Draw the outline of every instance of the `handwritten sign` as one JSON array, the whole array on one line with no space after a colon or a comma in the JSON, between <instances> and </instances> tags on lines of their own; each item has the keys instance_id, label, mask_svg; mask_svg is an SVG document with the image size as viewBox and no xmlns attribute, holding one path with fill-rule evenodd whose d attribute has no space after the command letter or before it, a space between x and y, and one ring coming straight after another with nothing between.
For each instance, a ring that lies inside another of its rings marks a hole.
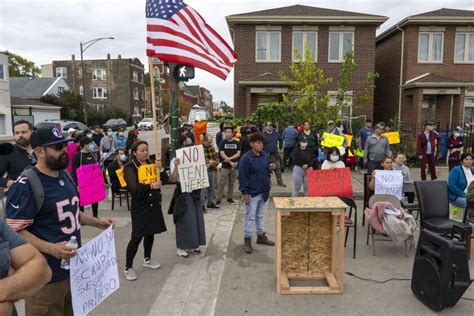
<instances>
[{"instance_id":1,"label":"handwritten sign","mask_svg":"<svg viewBox=\"0 0 474 316\"><path fill-rule=\"evenodd\" d=\"M156 166L155 164L149 164L145 165L141 165L138 170L138 177L139 183L144 184L151 184L156 182L159 181L159 177Z\"/></svg>"},{"instance_id":2,"label":"handwritten sign","mask_svg":"<svg viewBox=\"0 0 474 316\"><path fill-rule=\"evenodd\" d=\"M344 136L337 135L324 132L323 135L324 140L320 144L324 147L335 147L339 148L343 145L344 141Z\"/></svg>"},{"instance_id":3,"label":"handwritten sign","mask_svg":"<svg viewBox=\"0 0 474 316\"><path fill-rule=\"evenodd\" d=\"M202 145L197 145L183 148L176 150L176 158L180 159L180 164L178 168L179 179L183 192L190 192L194 190L205 188L209 187L208 176L203 147Z\"/></svg>"},{"instance_id":4,"label":"handwritten sign","mask_svg":"<svg viewBox=\"0 0 474 316\"><path fill-rule=\"evenodd\" d=\"M70 259L71 270L70 271L70 282L73 310L75 315L86 315L90 312L110 295L120 287L119 280L113 227L111 226L95 238L77 250L77 255Z\"/></svg>"},{"instance_id":5,"label":"handwritten sign","mask_svg":"<svg viewBox=\"0 0 474 316\"><path fill-rule=\"evenodd\" d=\"M351 198L353 197L352 181L350 173L350 168L337 168L333 170L314 170L307 173L308 183L308 196L312 197L329 196L343 196Z\"/></svg>"},{"instance_id":6,"label":"handwritten sign","mask_svg":"<svg viewBox=\"0 0 474 316\"><path fill-rule=\"evenodd\" d=\"M77 176L80 195L80 206L84 206L89 205L96 203L105 199L106 197L105 185L103 175L100 166L96 163L92 164L82 165L75 171Z\"/></svg>"},{"instance_id":7,"label":"handwritten sign","mask_svg":"<svg viewBox=\"0 0 474 316\"><path fill-rule=\"evenodd\" d=\"M212 135L213 137L213 144L215 149L216 147L216 152L217 150L218 145L216 142L216 136L219 131L220 131L219 124L217 123L208 123L207 125L206 132L208 135Z\"/></svg>"},{"instance_id":8,"label":"handwritten sign","mask_svg":"<svg viewBox=\"0 0 474 316\"><path fill-rule=\"evenodd\" d=\"M402 199L403 185L403 176L401 171L397 170L375 170L375 194L387 194L396 196L400 199Z\"/></svg>"},{"instance_id":9,"label":"handwritten sign","mask_svg":"<svg viewBox=\"0 0 474 316\"><path fill-rule=\"evenodd\" d=\"M120 183L120 185L123 189L124 188L128 185L127 184L124 178L124 170L125 169L121 168L115 171Z\"/></svg>"},{"instance_id":10,"label":"handwritten sign","mask_svg":"<svg viewBox=\"0 0 474 316\"><path fill-rule=\"evenodd\" d=\"M399 132L392 132L383 134L386 138L387 137L389 144L399 144L400 142L400 137Z\"/></svg>"}]
</instances>

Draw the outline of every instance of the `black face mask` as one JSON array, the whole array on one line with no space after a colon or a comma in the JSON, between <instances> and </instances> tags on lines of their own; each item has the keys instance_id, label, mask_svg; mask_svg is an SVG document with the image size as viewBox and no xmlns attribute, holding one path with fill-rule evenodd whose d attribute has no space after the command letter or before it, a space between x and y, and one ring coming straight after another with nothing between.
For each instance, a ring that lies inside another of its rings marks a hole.
<instances>
[{"instance_id":1,"label":"black face mask","mask_svg":"<svg viewBox=\"0 0 474 316\"><path fill-rule=\"evenodd\" d=\"M69 156L68 158L67 152L62 153L58 158L55 158L47 154L46 155L46 159L45 163L48 168L55 171L59 171L64 169L68 166L69 160Z\"/></svg>"}]
</instances>

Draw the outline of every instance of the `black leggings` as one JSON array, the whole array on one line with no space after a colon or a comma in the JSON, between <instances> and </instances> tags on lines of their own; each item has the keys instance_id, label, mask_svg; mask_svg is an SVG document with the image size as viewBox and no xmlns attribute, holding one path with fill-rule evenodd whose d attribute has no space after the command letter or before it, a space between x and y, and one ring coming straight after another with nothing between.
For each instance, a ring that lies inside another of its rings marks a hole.
<instances>
[{"instance_id":1,"label":"black leggings","mask_svg":"<svg viewBox=\"0 0 474 316\"><path fill-rule=\"evenodd\" d=\"M98 217L98 203L95 203L91 205L93 213L94 218L95 217ZM80 211L83 212L84 212L84 206L80 206Z\"/></svg>"},{"instance_id":2,"label":"black leggings","mask_svg":"<svg viewBox=\"0 0 474 316\"><path fill-rule=\"evenodd\" d=\"M149 259L151 257L151 253L154 241L154 235L142 236L138 237L134 237L132 231L132 235L131 239L128 244L126 251L126 264L125 268L127 269L133 267L133 261L136 254L138 250L139 245L143 237L144 253L144 257L145 259Z\"/></svg>"}]
</instances>

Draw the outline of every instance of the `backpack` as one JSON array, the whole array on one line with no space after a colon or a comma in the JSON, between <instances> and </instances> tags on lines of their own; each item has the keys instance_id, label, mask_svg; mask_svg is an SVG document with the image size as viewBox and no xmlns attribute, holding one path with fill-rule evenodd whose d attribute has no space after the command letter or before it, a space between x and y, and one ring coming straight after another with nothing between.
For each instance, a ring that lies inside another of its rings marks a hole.
<instances>
[{"instance_id":1,"label":"backpack","mask_svg":"<svg viewBox=\"0 0 474 316\"><path fill-rule=\"evenodd\" d=\"M37 214L43 206L45 196L44 189L40 179L34 168L28 168L23 171L20 175L26 177L29 181L33 194L35 201ZM73 180L70 174L64 170L60 170L60 176L64 175L66 179L68 179L75 189L77 195L77 190L76 185Z\"/></svg>"}]
</instances>

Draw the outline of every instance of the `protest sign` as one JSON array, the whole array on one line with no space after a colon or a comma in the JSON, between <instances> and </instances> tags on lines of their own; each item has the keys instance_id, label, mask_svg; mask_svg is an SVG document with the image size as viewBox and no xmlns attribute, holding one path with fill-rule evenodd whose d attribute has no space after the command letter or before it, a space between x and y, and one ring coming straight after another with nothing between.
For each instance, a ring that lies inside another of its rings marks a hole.
<instances>
[{"instance_id":1,"label":"protest sign","mask_svg":"<svg viewBox=\"0 0 474 316\"><path fill-rule=\"evenodd\" d=\"M348 147L351 147L352 145L353 136L348 134L345 135L345 136L347 140L347 143Z\"/></svg>"},{"instance_id":2,"label":"protest sign","mask_svg":"<svg viewBox=\"0 0 474 316\"><path fill-rule=\"evenodd\" d=\"M397 170L375 170L375 194L387 194L396 196L400 199L402 199L403 183L403 176L401 171Z\"/></svg>"},{"instance_id":3,"label":"protest sign","mask_svg":"<svg viewBox=\"0 0 474 316\"><path fill-rule=\"evenodd\" d=\"M124 168L121 168L116 170L116 174L119 180L120 184L121 187L124 188L127 186L126 182L124 178Z\"/></svg>"},{"instance_id":4,"label":"protest sign","mask_svg":"<svg viewBox=\"0 0 474 316\"><path fill-rule=\"evenodd\" d=\"M200 145L183 148L176 150L176 158L180 159L180 164L178 167L178 171L182 192L190 192L194 190L210 187L209 186L207 168L205 160L203 146Z\"/></svg>"},{"instance_id":5,"label":"protest sign","mask_svg":"<svg viewBox=\"0 0 474 316\"><path fill-rule=\"evenodd\" d=\"M213 144L215 149L217 150L218 145L216 142L216 134L220 131L219 124L217 123L208 123L207 125L206 132L208 135L212 135L213 137Z\"/></svg>"},{"instance_id":6,"label":"protest sign","mask_svg":"<svg viewBox=\"0 0 474 316\"><path fill-rule=\"evenodd\" d=\"M76 171L77 178L80 195L80 206L84 206L93 204L101 201L106 198L105 184L102 172L100 166L96 163L93 164L81 165Z\"/></svg>"},{"instance_id":7,"label":"protest sign","mask_svg":"<svg viewBox=\"0 0 474 316\"><path fill-rule=\"evenodd\" d=\"M324 140L320 144L324 147L335 147L339 148L343 145L344 141L344 136L337 135L324 132L323 135Z\"/></svg>"},{"instance_id":8,"label":"protest sign","mask_svg":"<svg viewBox=\"0 0 474 316\"><path fill-rule=\"evenodd\" d=\"M119 280L113 227L111 226L99 235L77 250L76 256L70 259L70 282L73 310L75 315L86 315L90 312L104 300L119 288Z\"/></svg>"},{"instance_id":9,"label":"protest sign","mask_svg":"<svg viewBox=\"0 0 474 316\"><path fill-rule=\"evenodd\" d=\"M400 142L400 137L399 132L392 132L388 133L386 133L382 134L386 137L387 137L389 144L399 144Z\"/></svg>"},{"instance_id":10,"label":"protest sign","mask_svg":"<svg viewBox=\"0 0 474 316\"><path fill-rule=\"evenodd\" d=\"M343 196L353 198L352 181L350 173L350 168L337 168L333 170L314 170L307 173L308 185L308 196L312 197L329 196Z\"/></svg>"},{"instance_id":11,"label":"protest sign","mask_svg":"<svg viewBox=\"0 0 474 316\"><path fill-rule=\"evenodd\" d=\"M138 170L138 177L139 183L144 184L151 184L156 182L159 181L159 175L157 171L157 168L155 164L148 164L146 165L141 165Z\"/></svg>"}]
</instances>

